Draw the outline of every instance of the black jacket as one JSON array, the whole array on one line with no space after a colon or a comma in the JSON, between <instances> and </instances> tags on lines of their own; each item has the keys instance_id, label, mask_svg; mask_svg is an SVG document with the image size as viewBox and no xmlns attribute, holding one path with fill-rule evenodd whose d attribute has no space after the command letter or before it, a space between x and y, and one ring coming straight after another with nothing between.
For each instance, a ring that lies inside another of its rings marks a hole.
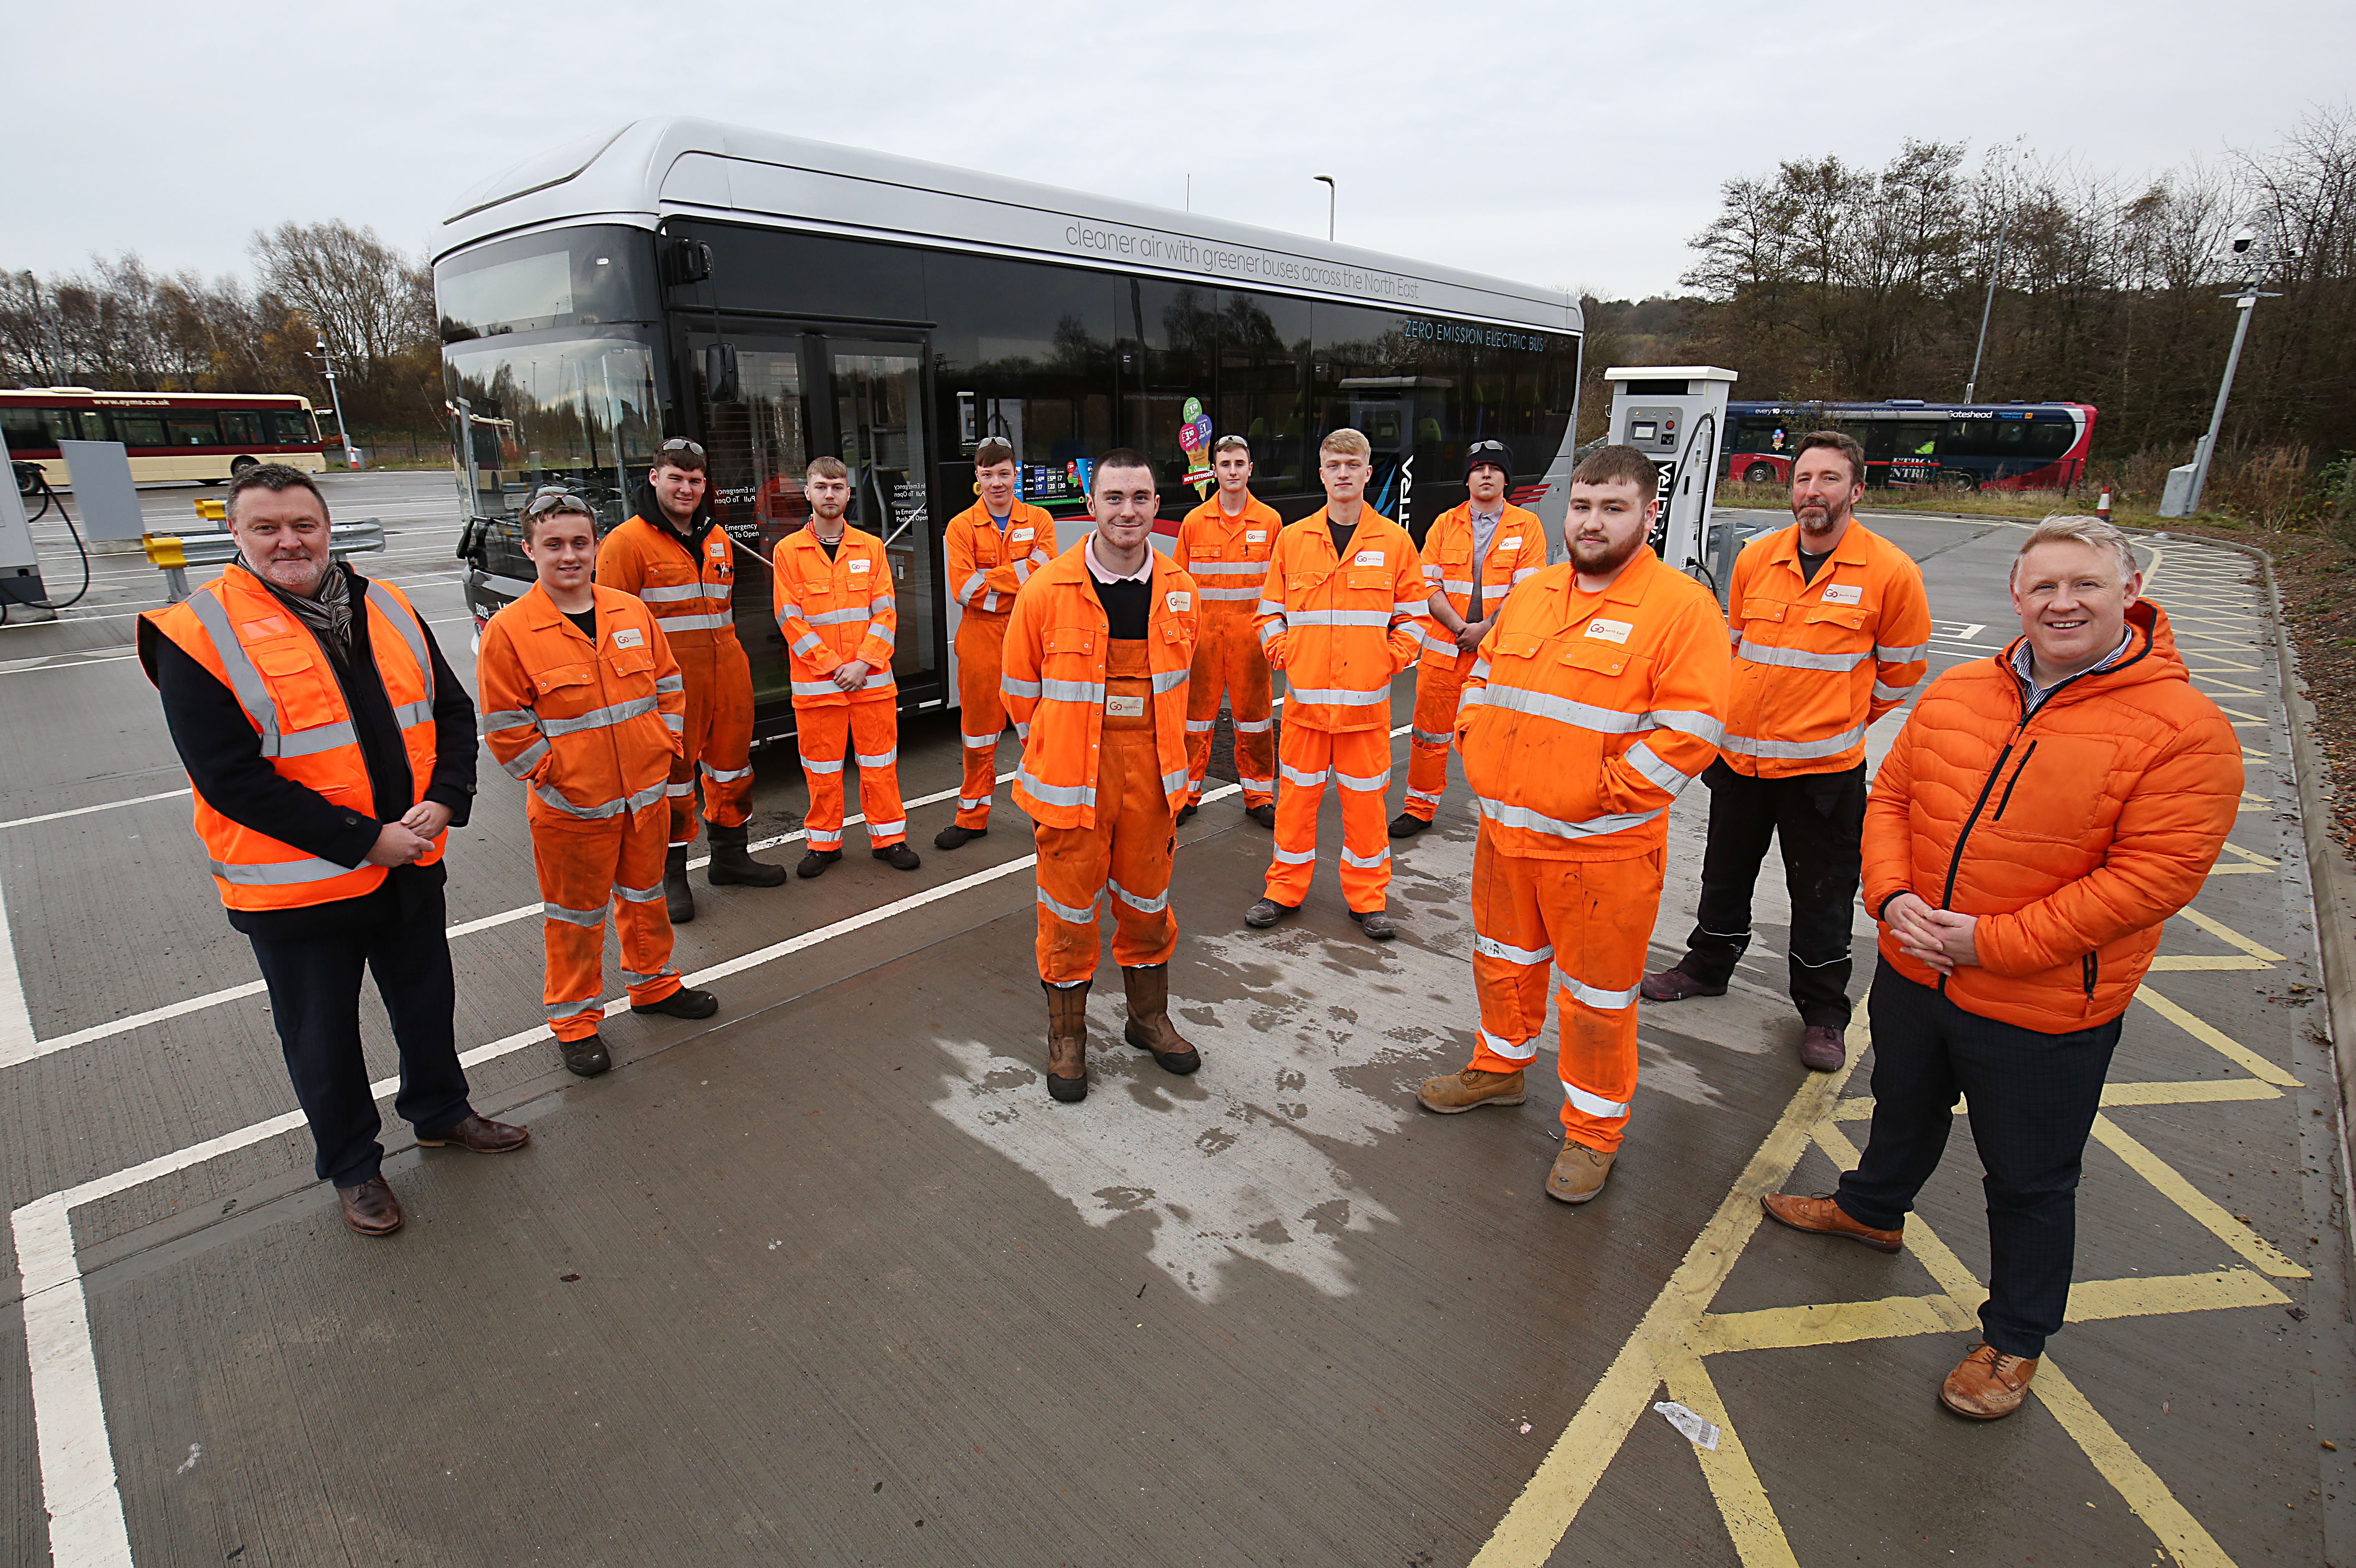
<instances>
[{"instance_id":1,"label":"black jacket","mask_svg":"<svg viewBox=\"0 0 2356 1568\"><path fill-rule=\"evenodd\" d=\"M367 818L280 774L262 752L260 736L231 689L144 618L138 624L138 649L144 667L159 689L168 728L191 784L212 808L242 826L336 864L357 867L364 861L383 823L399 820L413 797L413 782L405 746L369 645L369 622L363 609L368 581L347 564L337 565L348 578L355 610L350 665L337 667L380 816ZM435 763L423 797L450 808L453 828L467 824L477 781L476 707L420 617L434 679ZM284 911L229 911L230 924L249 933L337 921L337 904ZM404 908L445 881L444 866L394 868L387 880Z\"/></svg>"}]
</instances>

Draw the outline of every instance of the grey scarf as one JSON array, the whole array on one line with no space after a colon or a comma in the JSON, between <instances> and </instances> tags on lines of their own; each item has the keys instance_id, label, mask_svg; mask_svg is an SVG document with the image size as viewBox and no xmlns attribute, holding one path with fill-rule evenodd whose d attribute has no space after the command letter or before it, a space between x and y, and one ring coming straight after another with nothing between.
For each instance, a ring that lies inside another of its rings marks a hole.
<instances>
[{"instance_id":1,"label":"grey scarf","mask_svg":"<svg viewBox=\"0 0 2356 1568\"><path fill-rule=\"evenodd\" d=\"M284 591L263 580L279 600L287 605L316 635L326 649L339 666L349 662L354 609L348 576L339 563L330 561L323 570L314 594L306 597Z\"/></svg>"}]
</instances>

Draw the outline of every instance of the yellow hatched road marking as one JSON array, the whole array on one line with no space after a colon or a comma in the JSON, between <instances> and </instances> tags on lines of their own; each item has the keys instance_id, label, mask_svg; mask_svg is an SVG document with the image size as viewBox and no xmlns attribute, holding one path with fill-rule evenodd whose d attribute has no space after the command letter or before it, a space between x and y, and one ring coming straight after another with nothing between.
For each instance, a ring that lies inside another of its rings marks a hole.
<instances>
[{"instance_id":1,"label":"yellow hatched road marking","mask_svg":"<svg viewBox=\"0 0 2356 1568\"><path fill-rule=\"evenodd\" d=\"M2270 963L2286 962L2285 955L2274 951L2193 908L2188 905L2179 912L2180 916L2193 924L2254 957Z\"/></svg>"},{"instance_id":2,"label":"yellow hatched road marking","mask_svg":"<svg viewBox=\"0 0 2356 1568\"><path fill-rule=\"evenodd\" d=\"M2136 998L2260 1079L2281 1087L2302 1086L2295 1077L2147 985L2138 987Z\"/></svg>"},{"instance_id":3,"label":"yellow hatched road marking","mask_svg":"<svg viewBox=\"0 0 2356 1568\"><path fill-rule=\"evenodd\" d=\"M2309 1278L2309 1272L2297 1264L2207 1196L2163 1159L2123 1130L2106 1115L2096 1115L2092 1136L2116 1155L2140 1176L2197 1222L2266 1275L2287 1278Z\"/></svg>"},{"instance_id":4,"label":"yellow hatched road marking","mask_svg":"<svg viewBox=\"0 0 2356 1568\"><path fill-rule=\"evenodd\" d=\"M2270 968L2270 965L2257 958L2229 955L2178 955L2155 956L2149 966L2151 972L2248 971Z\"/></svg>"},{"instance_id":5,"label":"yellow hatched road marking","mask_svg":"<svg viewBox=\"0 0 2356 1568\"><path fill-rule=\"evenodd\" d=\"M2135 1082L2104 1084L2099 1104L2106 1107L2259 1101L2280 1098L2279 1091L2268 1083L2236 1078L2218 1080ZM1869 1120L1876 1104L1873 1096L1847 1097L1839 1102L1832 1116L1836 1122ZM1968 1101L1959 1098L1954 1109L1955 1115L1968 1115Z\"/></svg>"},{"instance_id":6,"label":"yellow hatched road marking","mask_svg":"<svg viewBox=\"0 0 2356 1568\"><path fill-rule=\"evenodd\" d=\"M2244 814L2270 809L2275 803L2268 797L2260 797L2244 791L2242 796L2237 811Z\"/></svg>"},{"instance_id":7,"label":"yellow hatched road marking","mask_svg":"<svg viewBox=\"0 0 2356 1568\"><path fill-rule=\"evenodd\" d=\"M2246 861L2264 867L2277 867L2280 862L2276 859L2264 856L2230 842L2222 845L2222 850Z\"/></svg>"},{"instance_id":8,"label":"yellow hatched road marking","mask_svg":"<svg viewBox=\"0 0 2356 1568\"><path fill-rule=\"evenodd\" d=\"M1671 1396L1720 1428L1718 1448L1693 1447L1730 1537L1745 1568L1798 1568L1797 1560L1755 1470L1698 1356L1680 1348L1661 1358L1661 1371Z\"/></svg>"}]
</instances>

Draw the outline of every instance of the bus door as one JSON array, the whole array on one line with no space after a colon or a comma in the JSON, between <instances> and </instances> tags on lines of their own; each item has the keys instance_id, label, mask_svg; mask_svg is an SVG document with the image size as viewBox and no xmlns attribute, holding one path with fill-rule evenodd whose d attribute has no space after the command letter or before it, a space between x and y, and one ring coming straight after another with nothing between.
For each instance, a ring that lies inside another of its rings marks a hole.
<instances>
[{"instance_id":1,"label":"bus door","mask_svg":"<svg viewBox=\"0 0 2356 1568\"><path fill-rule=\"evenodd\" d=\"M929 486L931 454L926 412L924 343L824 337L828 379L828 447L849 469L852 496L850 521L883 539L894 581L897 624L894 672L905 701L938 697L945 670L937 544L947 518L936 517Z\"/></svg>"}]
</instances>

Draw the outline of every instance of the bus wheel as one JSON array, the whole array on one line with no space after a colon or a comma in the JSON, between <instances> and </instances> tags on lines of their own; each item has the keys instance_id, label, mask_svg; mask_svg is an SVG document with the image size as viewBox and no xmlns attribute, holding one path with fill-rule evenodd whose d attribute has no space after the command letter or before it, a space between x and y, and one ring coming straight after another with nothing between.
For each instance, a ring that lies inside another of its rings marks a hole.
<instances>
[{"instance_id":1,"label":"bus wheel","mask_svg":"<svg viewBox=\"0 0 2356 1568\"><path fill-rule=\"evenodd\" d=\"M1769 484L1773 482L1775 477L1774 472L1769 465L1762 464L1755 464L1745 471L1744 479L1746 483L1756 484Z\"/></svg>"},{"instance_id":2,"label":"bus wheel","mask_svg":"<svg viewBox=\"0 0 2356 1568\"><path fill-rule=\"evenodd\" d=\"M1951 471L1943 475L1945 486L1951 490L1965 493L1976 492L1979 487L1977 481L1967 472Z\"/></svg>"},{"instance_id":3,"label":"bus wheel","mask_svg":"<svg viewBox=\"0 0 2356 1568\"><path fill-rule=\"evenodd\" d=\"M230 475L232 478L241 477L244 474L260 465L258 460L245 455L233 460L230 465Z\"/></svg>"}]
</instances>

